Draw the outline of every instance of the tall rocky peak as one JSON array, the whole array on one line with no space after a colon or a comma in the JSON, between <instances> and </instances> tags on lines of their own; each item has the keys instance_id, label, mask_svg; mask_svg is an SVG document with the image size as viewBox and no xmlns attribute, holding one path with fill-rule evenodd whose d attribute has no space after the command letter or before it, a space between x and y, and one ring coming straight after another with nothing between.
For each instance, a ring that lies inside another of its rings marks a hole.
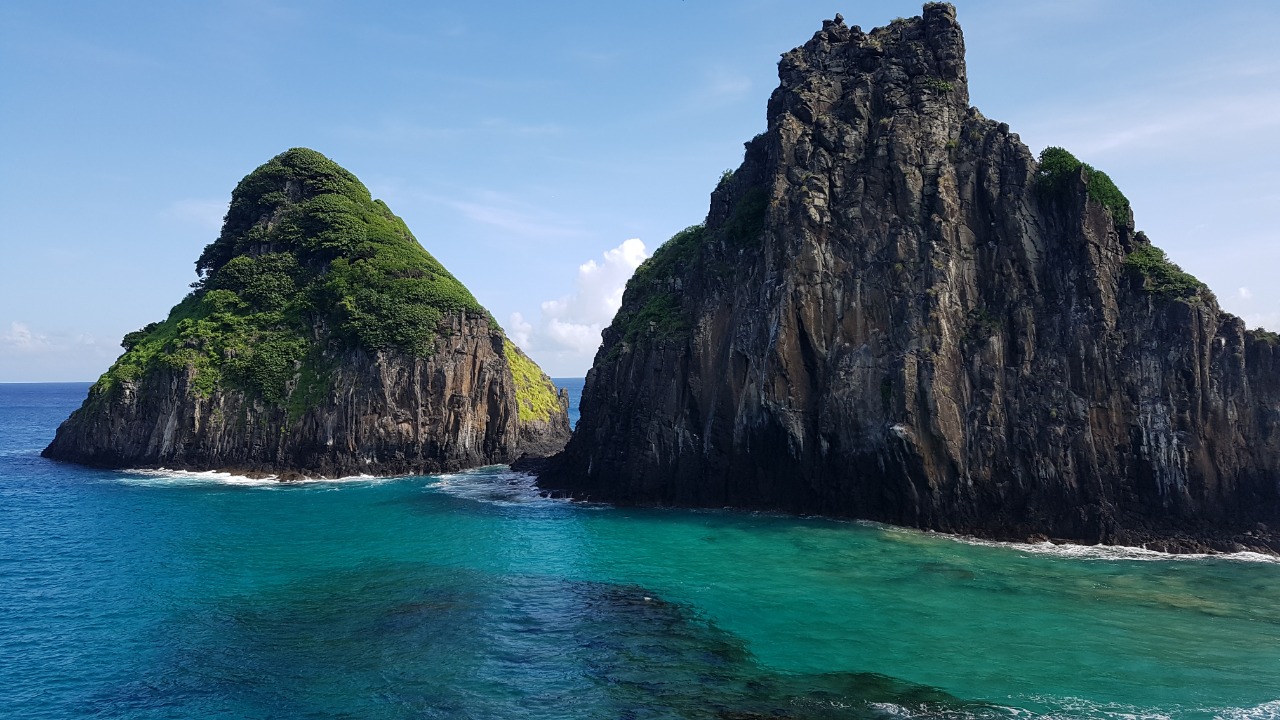
<instances>
[{"instance_id":1,"label":"tall rocky peak","mask_svg":"<svg viewBox=\"0 0 1280 720\"><path fill-rule=\"evenodd\" d=\"M873 519L932 529L1014 538L1042 536L1168 548L1279 548L1280 450L1280 357L1276 334L1246 330L1239 319L1220 310L1212 294L1136 231L1128 202L1107 176L1056 147L1036 158L1011 130L969 107L963 38L951 5L930 2L921 16L865 32L836 18L779 62L780 85L769 100L767 130L747 143L743 163L714 189L706 222L677 234L636 271L587 379L575 436L539 479L552 492L621 503L760 508Z\"/></svg>"},{"instance_id":2,"label":"tall rocky peak","mask_svg":"<svg viewBox=\"0 0 1280 720\"><path fill-rule=\"evenodd\" d=\"M125 352L91 389L87 401L60 427L45 456L107 467L235 470L293 477L431 472L513 461L523 455L543 456L558 451L568 439L567 399L507 337L469 291L417 242L406 226L353 175L316 151L298 148L280 154L245 177L235 189L221 233L198 258L196 288L164 319L125 336Z\"/></svg>"}]
</instances>

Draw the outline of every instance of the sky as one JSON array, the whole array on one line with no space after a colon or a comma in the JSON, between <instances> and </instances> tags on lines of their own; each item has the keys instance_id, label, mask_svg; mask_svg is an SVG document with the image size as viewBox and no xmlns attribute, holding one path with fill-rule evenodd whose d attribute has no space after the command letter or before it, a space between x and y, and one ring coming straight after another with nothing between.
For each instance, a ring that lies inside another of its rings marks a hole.
<instances>
[{"instance_id":1,"label":"sky","mask_svg":"<svg viewBox=\"0 0 1280 720\"><path fill-rule=\"evenodd\" d=\"M837 12L866 29L920 13L922 2L800 0L426 3L257 0L50 2L0 2L0 382L93 380L119 355L122 335L166 316L195 279L194 260L216 236L232 189L240 178L285 149L302 145L322 152L351 171L405 220L421 243L463 282L552 377L584 376L631 271L668 237L703 219L720 173L741 163L744 142L765 129L765 102L777 83L777 56L805 41ZM1221 304L1250 324L1280 331L1280 232L1274 219L1280 192L1280 3L1123 0L960 0L955 2L966 39L971 101L989 118L1008 123L1035 152L1057 144L1110 175L1132 202L1138 228L1214 290Z\"/></svg>"}]
</instances>

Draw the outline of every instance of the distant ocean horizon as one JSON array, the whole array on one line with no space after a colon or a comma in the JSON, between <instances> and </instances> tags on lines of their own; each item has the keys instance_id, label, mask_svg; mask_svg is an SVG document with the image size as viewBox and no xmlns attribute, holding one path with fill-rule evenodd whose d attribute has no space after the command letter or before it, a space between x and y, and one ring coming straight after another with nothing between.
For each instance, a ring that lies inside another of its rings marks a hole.
<instances>
[{"instance_id":1,"label":"distant ocean horizon","mask_svg":"<svg viewBox=\"0 0 1280 720\"><path fill-rule=\"evenodd\" d=\"M742 512L615 508L543 498L528 477L499 466L437 476L313 481L287 485L217 473L106 471L51 462L38 456L60 422L83 401L89 383L0 383L0 718L1054 718L1262 720L1280 715L1280 564L1263 555L1179 557L1126 548L992 543L865 523ZM562 378L575 423L583 380Z\"/></svg>"}]
</instances>

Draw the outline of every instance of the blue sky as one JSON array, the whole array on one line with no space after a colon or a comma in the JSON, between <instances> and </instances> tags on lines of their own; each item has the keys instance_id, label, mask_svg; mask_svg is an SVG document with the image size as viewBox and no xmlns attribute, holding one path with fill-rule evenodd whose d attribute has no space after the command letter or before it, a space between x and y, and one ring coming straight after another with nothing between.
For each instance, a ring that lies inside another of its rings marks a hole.
<instances>
[{"instance_id":1,"label":"blue sky","mask_svg":"<svg viewBox=\"0 0 1280 720\"><path fill-rule=\"evenodd\" d=\"M740 163L743 142L762 130L779 54L803 42L837 11L865 29L920 12L921 2L773 0L525 3L283 2L209 0L205 2L7 2L0 9L0 381L94 380L118 354L121 335L165 316L195 278L193 262L217 230L231 190L241 177L283 149L301 145L321 151L360 176L553 376L582 376L630 270L668 236L703 219L718 174ZM961 0L955 4L967 38L971 101L990 118L1009 123L1034 150L1060 144L1111 175L1133 203L1138 225L1251 325L1280 329L1280 233L1273 218L1280 190L1280 3L1261 2Z\"/></svg>"}]
</instances>

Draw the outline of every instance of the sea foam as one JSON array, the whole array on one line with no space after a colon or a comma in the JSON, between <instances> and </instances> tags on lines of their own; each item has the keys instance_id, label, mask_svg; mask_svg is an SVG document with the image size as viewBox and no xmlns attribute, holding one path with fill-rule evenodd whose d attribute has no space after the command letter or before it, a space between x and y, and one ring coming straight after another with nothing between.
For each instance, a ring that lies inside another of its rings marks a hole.
<instances>
[{"instance_id":1,"label":"sea foam","mask_svg":"<svg viewBox=\"0 0 1280 720\"><path fill-rule=\"evenodd\" d=\"M156 469L128 469L119 471L118 476L120 481L126 484L170 487L206 485L210 484L271 489L276 488L285 488L296 485L307 485L358 482L383 482L398 479L391 477L379 477L367 475L360 475L331 479L306 479L281 482L276 474L257 478L220 471L192 471L158 468Z\"/></svg>"},{"instance_id":2,"label":"sea foam","mask_svg":"<svg viewBox=\"0 0 1280 720\"><path fill-rule=\"evenodd\" d=\"M1250 551L1227 553L1168 553L1136 547L1116 545L1087 545L1071 543L995 541L966 535L946 533L895 526L871 521L855 521L860 524L887 532L943 539L975 546L999 548L1027 553L1082 560L1162 562L1175 561L1202 561L1207 559L1255 563L1280 564L1280 557Z\"/></svg>"},{"instance_id":3,"label":"sea foam","mask_svg":"<svg viewBox=\"0 0 1280 720\"><path fill-rule=\"evenodd\" d=\"M506 465L496 465L435 476L438 481L430 487L435 490L456 497L491 504L507 506L545 504L563 505L571 501L563 499L549 498L536 487L536 476L523 472L512 471Z\"/></svg>"},{"instance_id":4,"label":"sea foam","mask_svg":"<svg viewBox=\"0 0 1280 720\"><path fill-rule=\"evenodd\" d=\"M1249 707L1197 707L1161 710L1120 703L1102 703L1074 697L1059 698L1039 696L1011 699L1020 705L1029 705L1039 709L1031 711L1022 707L998 705L951 707L928 703L917 705L906 705L889 702L867 702L868 709L885 718L898 718L904 720L1063 720L1280 720L1280 699Z\"/></svg>"}]
</instances>

